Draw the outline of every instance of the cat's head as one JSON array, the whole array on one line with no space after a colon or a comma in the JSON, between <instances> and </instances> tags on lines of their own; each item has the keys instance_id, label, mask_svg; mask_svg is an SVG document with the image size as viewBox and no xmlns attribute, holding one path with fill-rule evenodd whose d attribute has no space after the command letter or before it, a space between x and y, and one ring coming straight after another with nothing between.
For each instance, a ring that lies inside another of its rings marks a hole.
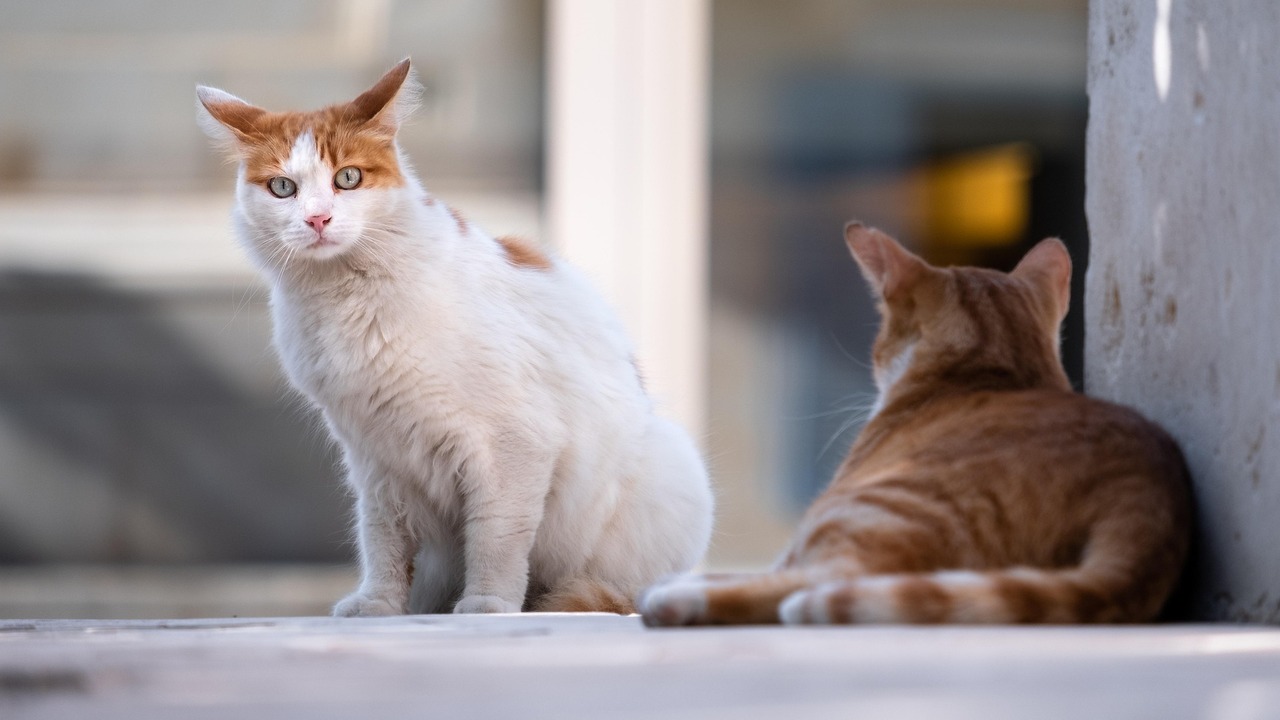
<instances>
[{"instance_id":1,"label":"cat's head","mask_svg":"<svg viewBox=\"0 0 1280 720\"><path fill-rule=\"evenodd\" d=\"M909 373L915 380L966 384L985 389L1070 388L1059 358L1059 327L1069 307L1071 260L1063 243L1054 237L1037 244L1010 273L971 267L938 268L928 264L881 231L851 222L845 228L846 243L875 295L883 320L873 348L873 368L882 404L891 387Z\"/></svg>"},{"instance_id":2,"label":"cat's head","mask_svg":"<svg viewBox=\"0 0 1280 720\"><path fill-rule=\"evenodd\" d=\"M197 109L201 127L239 163L237 191L238 213L250 251L264 264L323 261L342 255L386 225L382 218L390 195L405 187L408 177L396 144L396 131L415 103L420 88L411 75L410 61L405 59L354 100L311 112L269 112L218 89L201 86L197 88Z\"/></svg>"}]
</instances>

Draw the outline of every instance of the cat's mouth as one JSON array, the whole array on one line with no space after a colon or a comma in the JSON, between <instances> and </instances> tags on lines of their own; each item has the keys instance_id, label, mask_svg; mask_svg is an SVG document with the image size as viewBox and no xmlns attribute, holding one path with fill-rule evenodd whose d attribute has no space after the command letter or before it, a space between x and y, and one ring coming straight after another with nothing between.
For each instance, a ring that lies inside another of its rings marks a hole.
<instances>
[{"instance_id":1,"label":"cat's mouth","mask_svg":"<svg viewBox=\"0 0 1280 720\"><path fill-rule=\"evenodd\" d=\"M316 250L329 247L333 247L339 245L337 241L319 234L316 239L305 247L309 250Z\"/></svg>"},{"instance_id":2,"label":"cat's mouth","mask_svg":"<svg viewBox=\"0 0 1280 720\"><path fill-rule=\"evenodd\" d=\"M338 239L325 235L317 235L307 244L302 247L303 253L312 260L326 260L343 253L346 245Z\"/></svg>"}]
</instances>

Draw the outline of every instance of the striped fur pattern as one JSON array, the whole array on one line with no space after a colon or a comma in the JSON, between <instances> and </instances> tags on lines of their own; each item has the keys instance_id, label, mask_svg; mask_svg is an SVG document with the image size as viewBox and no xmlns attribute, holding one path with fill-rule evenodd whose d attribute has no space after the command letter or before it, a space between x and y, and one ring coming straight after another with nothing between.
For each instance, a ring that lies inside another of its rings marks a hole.
<instances>
[{"instance_id":1,"label":"striped fur pattern","mask_svg":"<svg viewBox=\"0 0 1280 720\"><path fill-rule=\"evenodd\" d=\"M772 572L757 575L677 577L650 588L637 602L647 624L659 626L736 623L1123 623L1155 619L1179 577L1188 546L1191 515L1187 472L1180 450L1165 432L1132 410L1073 393L1058 358L1058 328L1069 304L1070 257L1058 239L1043 240L1008 274L978 268L933 268L881 232L853 223L846 228L846 242L879 302L883 322L872 352L880 402L830 485L803 517L792 544Z\"/></svg>"},{"instance_id":2,"label":"striped fur pattern","mask_svg":"<svg viewBox=\"0 0 1280 720\"><path fill-rule=\"evenodd\" d=\"M536 243L517 237L491 237L457 210L424 190L396 143L396 133L418 90L406 59L353 101L311 112L269 112L213 88L198 88L200 122L239 166L234 217L238 238L270 284L276 348L291 382L320 412L342 452L355 505L361 584L333 609L338 616L388 615L408 612L633 611L630 598L663 575L687 570L701 559L711 535L712 497L702 459L686 432L656 414L633 365L633 350L613 313L579 273Z\"/></svg>"}]
</instances>

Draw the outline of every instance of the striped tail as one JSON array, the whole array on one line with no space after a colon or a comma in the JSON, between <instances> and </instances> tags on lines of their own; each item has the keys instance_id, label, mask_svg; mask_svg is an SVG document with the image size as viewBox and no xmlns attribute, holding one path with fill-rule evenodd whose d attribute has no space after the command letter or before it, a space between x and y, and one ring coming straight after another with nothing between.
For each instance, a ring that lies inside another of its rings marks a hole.
<instances>
[{"instance_id":1,"label":"striped tail","mask_svg":"<svg viewBox=\"0 0 1280 720\"><path fill-rule=\"evenodd\" d=\"M1133 580L1084 568L1060 569L1014 568L987 572L960 571L862 576L836 580L834 574L807 570L789 570L774 574L728 577L683 576L648 589L636 603L647 626L672 626L717 624L885 624L1000 624L1033 623L1058 624L1140 622L1155 618L1169 589L1163 582L1145 589L1136 586Z\"/></svg>"},{"instance_id":2,"label":"striped tail","mask_svg":"<svg viewBox=\"0 0 1280 720\"><path fill-rule=\"evenodd\" d=\"M1122 584L1084 568L1060 569L1016 568L986 572L954 571L931 573L868 576L797 591L784 600L779 609L780 621L789 624L872 624L895 623L932 624L942 623L965 624L1058 624L1140 622L1152 619L1159 610L1164 592L1155 603L1133 595Z\"/></svg>"},{"instance_id":3,"label":"striped tail","mask_svg":"<svg viewBox=\"0 0 1280 720\"><path fill-rule=\"evenodd\" d=\"M1179 578L1187 548L1186 539L1158 524L1118 515L1094 527L1079 565L1054 568L1018 567L978 571L959 570L850 577L800 590L787 598L778 610L784 623L901 623L1018 624L1132 623L1155 620Z\"/></svg>"},{"instance_id":4,"label":"striped tail","mask_svg":"<svg viewBox=\"0 0 1280 720\"><path fill-rule=\"evenodd\" d=\"M1128 623L1155 620L1179 578L1187 549L1187 538L1173 529L1180 525L1158 515L1117 514L1093 527L1079 565L1053 568L1012 567L995 569L875 574L857 573L851 563L792 567L770 574L678 577L646 590L636 605L648 626L709 624L781 623L794 624L905 623L1008 624L1017 623Z\"/></svg>"},{"instance_id":5,"label":"striped tail","mask_svg":"<svg viewBox=\"0 0 1280 720\"><path fill-rule=\"evenodd\" d=\"M793 568L770 574L729 576L683 576L646 590L636 605L649 626L786 623L793 624L906 623L1004 624L1025 623L1065 624L1146 622L1155 619L1178 578L1183 550L1173 546L1164 552L1096 554L1080 566L1065 568L1015 568L981 571L958 570L918 573L859 575L842 568Z\"/></svg>"}]
</instances>

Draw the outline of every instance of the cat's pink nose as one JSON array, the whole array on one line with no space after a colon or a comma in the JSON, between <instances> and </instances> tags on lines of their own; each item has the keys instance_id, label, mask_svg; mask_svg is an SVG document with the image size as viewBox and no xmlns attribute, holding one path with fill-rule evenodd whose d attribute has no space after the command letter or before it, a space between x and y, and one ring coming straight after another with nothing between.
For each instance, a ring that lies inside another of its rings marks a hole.
<instances>
[{"instance_id":1,"label":"cat's pink nose","mask_svg":"<svg viewBox=\"0 0 1280 720\"><path fill-rule=\"evenodd\" d=\"M322 213L309 216L306 220L306 222L313 227L318 234L321 233L324 228L331 220L331 213Z\"/></svg>"}]
</instances>

